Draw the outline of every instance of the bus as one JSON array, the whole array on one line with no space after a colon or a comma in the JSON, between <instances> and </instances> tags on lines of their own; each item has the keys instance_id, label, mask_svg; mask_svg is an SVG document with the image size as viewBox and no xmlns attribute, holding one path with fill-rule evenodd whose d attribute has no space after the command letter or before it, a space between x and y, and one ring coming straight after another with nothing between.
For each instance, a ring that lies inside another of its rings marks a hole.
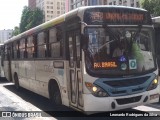
<instances>
[{"instance_id":1,"label":"bus","mask_svg":"<svg viewBox=\"0 0 160 120\"><path fill-rule=\"evenodd\" d=\"M0 79L4 79L5 78L4 73L3 66L2 62L4 57L2 56L4 55L3 52L3 44L0 44Z\"/></svg>"},{"instance_id":2,"label":"bus","mask_svg":"<svg viewBox=\"0 0 160 120\"><path fill-rule=\"evenodd\" d=\"M160 39L160 16L156 17L153 17L152 20L154 26L155 32L155 39L156 43L155 41L156 45L155 43L155 48L157 60L159 71L160 69L160 47L159 46L160 42L159 37ZM159 72L160 74L160 71Z\"/></svg>"},{"instance_id":3,"label":"bus","mask_svg":"<svg viewBox=\"0 0 160 120\"><path fill-rule=\"evenodd\" d=\"M4 43L4 71L7 79L15 83L15 87L18 89L22 87L50 99L53 105L64 105L85 113L89 114L107 111L114 111L146 104L158 102L159 100L159 91L158 70L156 61L156 57L154 49L154 34L151 16L146 10L138 8L115 6L107 6L91 6L81 7L67 13L47 22L33 28L10 39ZM114 50L119 47L119 52Z\"/></svg>"}]
</instances>

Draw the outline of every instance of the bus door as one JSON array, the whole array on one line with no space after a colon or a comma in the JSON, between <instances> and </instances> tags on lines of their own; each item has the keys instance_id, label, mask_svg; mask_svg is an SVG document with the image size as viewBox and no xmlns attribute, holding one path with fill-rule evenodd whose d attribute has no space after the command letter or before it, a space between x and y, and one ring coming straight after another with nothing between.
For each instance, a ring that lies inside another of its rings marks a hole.
<instances>
[{"instance_id":1,"label":"bus door","mask_svg":"<svg viewBox=\"0 0 160 120\"><path fill-rule=\"evenodd\" d=\"M9 46L5 46L6 58L6 67L4 67L5 69L5 77L9 80L7 81L12 81L11 70L11 47Z\"/></svg>"},{"instance_id":2,"label":"bus door","mask_svg":"<svg viewBox=\"0 0 160 120\"><path fill-rule=\"evenodd\" d=\"M72 30L74 31L69 31L68 33L68 37L69 45L68 43L69 51L69 81L70 85L69 83L70 89L70 105L75 107L82 108L83 106L82 88L82 82L81 65L81 58L80 37L80 30Z\"/></svg>"}]
</instances>

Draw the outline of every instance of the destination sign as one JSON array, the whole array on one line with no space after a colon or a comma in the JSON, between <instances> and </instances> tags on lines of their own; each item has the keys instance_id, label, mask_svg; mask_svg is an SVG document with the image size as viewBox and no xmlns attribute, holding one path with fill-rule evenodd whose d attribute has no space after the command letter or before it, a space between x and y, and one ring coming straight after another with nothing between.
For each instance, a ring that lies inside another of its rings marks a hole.
<instances>
[{"instance_id":1,"label":"destination sign","mask_svg":"<svg viewBox=\"0 0 160 120\"><path fill-rule=\"evenodd\" d=\"M134 9L120 8L99 8L95 9L89 9L89 10L85 12L84 20L87 24L91 25L92 24L114 24L112 25L117 24L115 25L120 24L132 24L130 25L137 24L145 24L147 25L152 23L151 21L150 14L149 16L148 12L141 10Z\"/></svg>"},{"instance_id":2,"label":"destination sign","mask_svg":"<svg viewBox=\"0 0 160 120\"><path fill-rule=\"evenodd\" d=\"M116 62L95 62L94 65L95 70L97 68L117 68L117 66Z\"/></svg>"}]
</instances>

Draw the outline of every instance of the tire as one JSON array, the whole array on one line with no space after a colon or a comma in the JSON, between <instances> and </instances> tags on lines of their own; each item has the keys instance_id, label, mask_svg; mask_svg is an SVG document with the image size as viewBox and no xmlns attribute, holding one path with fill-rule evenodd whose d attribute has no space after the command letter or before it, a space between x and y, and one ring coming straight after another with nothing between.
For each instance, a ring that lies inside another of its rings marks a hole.
<instances>
[{"instance_id":1,"label":"tire","mask_svg":"<svg viewBox=\"0 0 160 120\"><path fill-rule=\"evenodd\" d=\"M60 92L59 88L57 84L53 82L52 81L49 87L49 92L50 100L52 104L58 106L62 105L61 95Z\"/></svg>"},{"instance_id":2,"label":"tire","mask_svg":"<svg viewBox=\"0 0 160 120\"><path fill-rule=\"evenodd\" d=\"M20 89L19 82L19 80L17 74L15 74L14 77L15 85L15 87L18 91Z\"/></svg>"}]
</instances>

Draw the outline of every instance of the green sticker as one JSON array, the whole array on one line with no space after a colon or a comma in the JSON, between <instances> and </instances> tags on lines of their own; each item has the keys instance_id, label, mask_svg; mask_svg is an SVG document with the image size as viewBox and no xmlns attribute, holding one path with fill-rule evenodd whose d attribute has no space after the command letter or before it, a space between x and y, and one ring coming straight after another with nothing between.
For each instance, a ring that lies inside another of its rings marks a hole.
<instances>
[{"instance_id":1,"label":"green sticker","mask_svg":"<svg viewBox=\"0 0 160 120\"><path fill-rule=\"evenodd\" d=\"M129 69L134 70L132 69L137 69L137 64L136 59L130 59L129 62Z\"/></svg>"}]
</instances>

